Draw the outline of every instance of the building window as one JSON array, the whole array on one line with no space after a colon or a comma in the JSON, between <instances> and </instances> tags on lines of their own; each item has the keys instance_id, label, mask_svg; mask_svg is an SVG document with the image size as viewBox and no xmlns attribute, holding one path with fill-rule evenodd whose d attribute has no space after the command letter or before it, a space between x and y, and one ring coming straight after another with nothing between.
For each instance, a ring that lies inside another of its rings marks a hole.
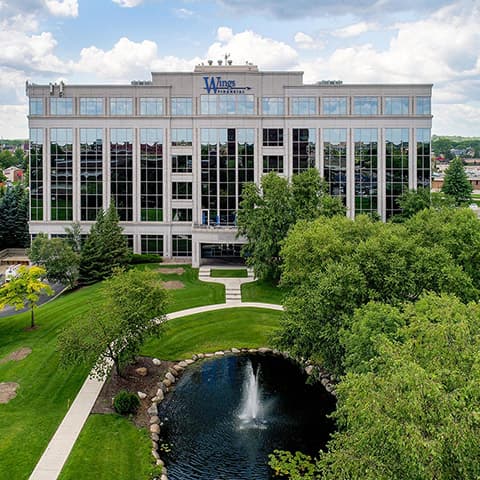
<instances>
[{"instance_id":1,"label":"building window","mask_svg":"<svg viewBox=\"0 0 480 480\"><path fill-rule=\"evenodd\" d=\"M409 181L408 155L409 143L409 132L407 128L385 129L386 166L386 217L389 218L393 215L402 212L398 204L398 199L404 192L408 191Z\"/></svg>"},{"instance_id":2,"label":"building window","mask_svg":"<svg viewBox=\"0 0 480 480\"><path fill-rule=\"evenodd\" d=\"M163 241L164 243L163 235L141 235L141 250L142 254L152 254L163 255Z\"/></svg>"},{"instance_id":3,"label":"building window","mask_svg":"<svg viewBox=\"0 0 480 480\"><path fill-rule=\"evenodd\" d=\"M73 217L73 199L72 190L73 182L72 178L73 172L73 168L72 164L73 158L73 154L72 129L62 128L54 128L50 130L51 147L50 148L51 203L51 221L71 221Z\"/></svg>"},{"instance_id":4,"label":"building window","mask_svg":"<svg viewBox=\"0 0 480 480\"><path fill-rule=\"evenodd\" d=\"M316 106L317 100L315 97L292 97L292 115L315 115L317 112Z\"/></svg>"},{"instance_id":5,"label":"building window","mask_svg":"<svg viewBox=\"0 0 480 480\"><path fill-rule=\"evenodd\" d=\"M385 97L385 108L384 115L408 115L409 111L409 97Z\"/></svg>"},{"instance_id":6,"label":"building window","mask_svg":"<svg viewBox=\"0 0 480 480\"><path fill-rule=\"evenodd\" d=\"M418 96L420 97L416 97L416 107L415 111L417 115L431 115L431 98L427 96Z\"/></svg>"},{"instance_id":7,"label":"building window","mask_svg":"<svg viewBox=\"0 0 480 480\"><path fill-rule=\"evenodd\" d=\"M141 175L141 221L151 221L158 222L163 221L163 129L158 129L147 128L145 129L140 129L140 153Z\"/></svg>"},{"instance_id":8,"label":"building window","mask_svg":"<svg viewBox=\"0 0 480 480\"><path fill-rule=\"evenodd\" d=\"M111 194L121 221L133 221L133 171L132 167L133 157L133 129L110 129L110 165L111 173L110 177L111 185Z\"/></svg>"},{"instance_id":9,"label":"building window","mask_svg":"<svg viewBox=\"0 0 480 480\"><path fill-rule=\"evenodd\" d=\"M80 98L80 115L100 116L104 114L104 98Z\"/></svg>"},{"instance_id":10,"label":"building window","mask_svg":"<svg viewBox=\"0 0 480 480\"><path fill-rule=\"evenodd\" d=\"M43 151L44 144L43 135L43 130L38 128L30 129L30 147L29 151L30 161L30 219L33 221L39 221L43 220Z\"/></svg>"},{"instance_id":11,"label":"building window","mask_svg":"<svg viewBox=\"0 0 480 480\"><path fill-rule=\"evenodd\" d=\"M430 129L426 128L417 128L416 131L417 166L417 188L419 187L430 188L431 174L431 166L430 168L431 158Z\"/></svg>"},{"instance_id":12,"label":"building window","mask_svg":"<svg viewBox=\"0 0 480 480\"><path fill-rule=\"evenodd\" d=\"M192 235L172 235L172 257L190 257L192 254Z\"/></svg>"},{"instance_id":13,"label":"building window","mask_svg":"<svg viewBox=\"0 0 480 480\"><path fill-rule=\"evenodd\" d=\"M346 170L347 168L347 129L333 128L335 129L323 129L323 136L324 170L324 177L329 188L329 192L332 196L336 196L341 198L344 204L346 204L347 176Z\"/></svg>"},{"instance_id":14,"label":"building window","mask_svg":"<svg viewBox=\"0 0 480 480\"><path fill-rule=\"evenodd\" d=\"M172 199L177 200L188 200L192 199L192 182L172 182Z\"/></svg>"},{"instance_id":15,"label":"building window","mask_svg":"<svg viewBox=\"0 0 480 480\"><path fill-rule=\"evenodd\" d=\"M354 101L353 110L354 115L363 115L367 116L370 115L378 115L378 97L364 96L366 97L354 97Z\"/></svg>"},{"instance_id":16,"label":"building window","mask_svg":"<svg viewBox=\"0 0 480 480\"><path fill-rule=\"evenodd\" d=\"M73 98L50 98L50 115L73 115Z\"/></svg>"},{"instance_id":17,"label":"building window","mask_svg":"<svg viewBox=\"0 0 480 480\"><path fill-rule=\"evenodd\" d=\"M172 155L172 173L192 173L192 155Z\"/></svg>"},{"instance_id":18,"label":"building window","mask_svg":"<svg viewBox=\"0 0 480 480\"><path fill-rule=\"evenodd\" d=\"M228 222L236 225L236 211L238 208L238 203L241 202L244 185L254 181L254 147L255 129L237 129L236 134L238 157L238 197L237 206L234 208L232 182L230 182L230 191L226 196L224 193L224 186L220 183L220 198L221 220L228 216ZM231 175L231 159L227 163L228 169L223 170L224 164L220 163L220 182L226 176L230 179ZM230 141L231 135L228 136Z\"/></svg>"},{"instance_id":19,"label":"building window","mask_svg":"<svg viewBox=\"0 0 480 480\"><path fill-rule=\"evenodd\" d=\"M347 97L326 97L322 99L323 113L325 115L347 115Z\"/></svg>"},{"instance_id":20,"label":"building window","mask_svg":"<svg viewBox=\"0 0 480 480\"><path fill-rule=\"evenodd\" d=\"M224 95L218 94L220 95L201 95L201 101L200 105L201 109L201 114L206 115L248 115L254 113L254 96L241 94L237 95L231 94Z\"/></svg>"},{"instance_id":21,"label":"building window","mask_svg":"<svg viewBox=\"0 0 480 480\"><path fill-rule=\"evenodd\" d=\"M266 173L273 171L279 173L283 173L284 169L283 156L279 155L263 155L263 172Z\"/></svg>"},{"instance_id":22,"label":"building window","mask_svg":"<svg viewBox=\"0 0 480 480\"><path fill-rule=\"evenodd\" d=\"M112 115L125 116L129 116L133 115L133 102L132 98L123 98L117 97L119 98L110 98L110 114Z\"/></svg>"},{"instance_id":23,"label":"building window","mask_svg":"<svg viewBox=\"0 0 480 480\"><path fill-rule=\"evenodd\" d=\"M171 131L171 138L172 146L192 146L192 128L172 128Z\"/></svg>"},{"instance_id":24,"label":"building window","mask_svg":"<svg viewBox=\"0 0 480 480\"><path fill-rule=\"evenodd\" d=\"M284 105L284 98L280 97L264 97L262 100L262 111L264 115L268 115L279 116L284 115L285 110Z\"/></svg>"},{"instance_id":25,"label":"building window","mask_svg":"<svg viewBox=\"0 0 480 480\"><path fill-rule=\"evenodd\" d=\"M263 129L263 146L283 146L283 129L273 128Z\"/></svg>"},{"instance_id":26,"label":"building window","mask_svg":"<svg viewBox=\"0 0 480 480\"><path fill-rule=\"evenodd\" d=\"M363 128L354 130L354 146L355 168L355 214L368 213L377 212L378 202L378 129Z\"/></svg>"},{"instance_id":27,"label":"building window","mask_svg":"<svg viewBox=\"0 0 480 480\"><path fill-rule=\"evenodd\" d=\"M192 115L193 111L193 102L191 97L172 97L171 100L171 116L181 116Z\"/></svg>"},{"instance_id":28,"label":"building window","mask_svg":"<svg viewBox=\"0 0 480 480\"><path fill-rule=\"evenodd\" d=\"M192 209L190 208L173 208L172 211L172 221L177 222L191 222L192 220Z\"/></svg>"},{"instance_id":29,"label":"building window","mask_svg":"<svg viewBox=\"0 0 480 480\"><path fill-rule=\"evenodd\" d=\"M103 206L103 129L80 129L80 184L81 218L82 221L94 221L99 211Z\"/></svg>"},{"instance_id":30,"label":"building window","mask_svg":"<svg viewBox=\"0 0 480 480\"><path fill-rule=\"evenodd\" d=\"M153 116L160 116L164 114L164 107L163 98L140 98L140 115Z\"/></svg>"},{"instance_id":31,"label":"building window","mask_svg":"<svg viewBox=\"0 0 480 480\"><path fill-rule=\"evenodd\" d=\"M43 98L30 98L29 103L29 114L33 116L34 115L43 115L44 113L44 109Z\"/></svg>"},{"instance_id":32,"label":"building window","mask_svg":"<svg viewBox=\"0 0 480 480\"><path fill-rule=\"evenodd\" d=\"M315 129L301 128L293 130L292 153L293 173L299 173L315 166L315 146L316 140Z\"/></svg>"},{"instance_id":33,"label":"building window","mask_svg":"<svg viewBox=\"0 0 480 480\"><path fill-rule=\"evenodd\" d=\"M127 235L123 235L123 236L125 239L128 250L133 253L134 247L134 235L130 234L125 234Z\"/></svg>"}]
</instances>

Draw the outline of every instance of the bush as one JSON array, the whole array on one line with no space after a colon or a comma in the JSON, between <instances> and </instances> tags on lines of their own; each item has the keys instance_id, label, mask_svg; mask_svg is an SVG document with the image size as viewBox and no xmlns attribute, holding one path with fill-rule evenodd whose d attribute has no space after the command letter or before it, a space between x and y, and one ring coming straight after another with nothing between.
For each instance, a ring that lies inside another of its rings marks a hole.
<instances>
[{"instance_id":1,"label":"bush","mask_svg":"<svg viewBox=\"0 0 480 480\"><path fill-rule=\"evenodd\" d=\"M156 254L132 254L130 260L130 264L156 263L160 263L162 262L162 258L160 255Z\"/></svg>"},{"instance_id":2,"label":"bush","mask_svg":"<svg viewBox=\"0 0 480 480\"><path fill-rule=\"evenodd\" d=\"M115 396L114 401L114 410L121 415L135 414L140 404L139 398L135 394L122 390Z\"/></svg>"}]
</instances>

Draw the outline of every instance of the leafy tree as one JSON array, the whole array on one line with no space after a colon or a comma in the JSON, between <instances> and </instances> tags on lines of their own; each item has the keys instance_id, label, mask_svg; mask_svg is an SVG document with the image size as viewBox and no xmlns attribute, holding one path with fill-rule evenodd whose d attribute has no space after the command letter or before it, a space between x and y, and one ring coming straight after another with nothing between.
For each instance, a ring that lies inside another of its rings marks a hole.
<instances>
[{"instance_id":1,"label":"leafy tree","mask_svg":"<svg viewBox=\"0 0 480 480\"><path fill-rule=\"evenodd\" d=\"M123 366L132 360L139 352L141 346L149 336L160 334L168 301L167 292L161 285L156 274L151 271L142 271L134 269L126 272L116 270L113 276L104 282L101 287L102 301L100 305L96 305L84 316L79 318L60 334L58 345L62 363L67 364L86 362L93 365L97 375L102 376L106 374L112 362L115 367L117 374L121 374Z\"/></svg>"},{"instance_id":2,"label":"leafy tree","mask_svg":"<svg viewBox=\"0 0 480 480\"><path fill-rule=\"evenodd\" d=\"M4 170L5 169L12 166L15 166L17 161L15 157L11 152L7 150L2 150L4 151L0 151L0 169Z\"/></svg>"},{"instance_id":3,"label":"leafy tree","mask_svg":"<svg viewBox=\"0 0 480 480\"><path fill-rule=\"evenodd\" d=\"M18 270L16 277L5 283L0 289L0 311L7 305L13 306L18 310L24 308L26 304L30 308L31 314L31 328L35 327L34 311L40 298L40 294L52 295L53 291L50 286L42 281L42 278L46 273L44 269L37 266L33 266L29 268L25 266L21 266Z\"/></svg>"},{"instance_id":4,"label":"leafy tree","mask_svg":"<svg viewBox=\"0 0 480 480\"><path fill-rule=\"evenodd\" d=\"M455 199L457 206L468 205L472 200L472 187L465 172L463 164L460 158L456 157L445 171L444 183L442 188L442 192L453 197Z\"/></svg>"},{"instance_id":5,"label":"leafy tree","mask_svg":"<svg viewBox=\"0 0 480 480\"><path fill-rule=\"evenodd\" d=\"M75 286L78 276L80 258L79 254L74 251L70 245L65 239L59 238L48 239L47 235L39 234L32 242L31 248L27 252L31 261L36 264L46 269L46 276L50 281L64 284L71 288Z\"/></svg>"},{"instance_id":6,"label":"leafy tree","mask_svg":"<svg viewBox=\"0 0 480 480\"><path fill-rule=\"evenodd\" d=\"M128 265L130 255L125 238L122 234L122 229L119 224L119 217L112 202L106 212L100 210L95 223L91 228L90 232L81 250L80 269L80 283L92 283L106 278L111 275L115 268Z\"/></svg>"},{"instance_id":7,"label":"leafy tree","mask_svg":"<svg viewBox=\"0 0 480 480\"><path fill-rule=\"evenodd\" d=\"M0 183L5 183L7 181L7 177L6 177L1 169L0 170Z\"/></svg>"},{"instance_id":8,"label":"leafy tree","mask_svg":"<svg viewBox=\"0 0 480 480\"><path fill-rule=\"evenodd\" d=\"M0 249L11 248L25 248L29 243L28 214L28 207L29 203L27 190L21 185L15 185L5 189L4 193L0 198Z\"/></svg>"},{"instance_id":9,"label":"leafy tree","mask_svg":"<svg viewBox=\"0 0 480 480\"><path fill-rule=\"evenodd\" d=\"M67 242L69 243L75 253L80 253L82 248L82 235L81 226L80 222L73 222L70 227L65 227L66 237Z\"/></svg>"}]
</instances>

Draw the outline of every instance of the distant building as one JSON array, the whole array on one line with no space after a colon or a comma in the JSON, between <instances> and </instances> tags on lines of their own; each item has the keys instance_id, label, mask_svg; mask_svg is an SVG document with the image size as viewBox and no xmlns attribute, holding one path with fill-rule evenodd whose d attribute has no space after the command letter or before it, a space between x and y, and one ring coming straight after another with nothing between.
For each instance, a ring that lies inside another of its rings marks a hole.
<instances>
[{"instance_id":1,"label":"distant building","mask_svg":"<svg viewBox=\"0 0 480 480\"><path fill-rule=\"evenodd\" d=\"M3 172L8 182L15 182L22 181L23 179L24 173L22 169L13 166L11 167L6 168L8 169L3 170Z\"/></svg>"}]
</instances>

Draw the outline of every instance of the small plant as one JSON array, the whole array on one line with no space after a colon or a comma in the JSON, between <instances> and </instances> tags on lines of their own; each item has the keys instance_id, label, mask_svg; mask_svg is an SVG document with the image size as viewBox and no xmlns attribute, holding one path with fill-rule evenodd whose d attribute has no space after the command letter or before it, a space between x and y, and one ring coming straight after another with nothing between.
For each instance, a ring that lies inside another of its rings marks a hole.
<instances>
[{"instance_id":1,"label":"small plant","mask_svg":"<svg viewBox=\"0 0 480 480\"><path fill-rule=\"evenodd\" d=\"M162 256L157 254L132 254L130 258L130 264L156 263L161 263L162 261Z\"/></svg>"},{"instance_id":2,"label":"small plant","mask_svg":"<svg viewBox=\"0 0 480 480\"><path fill-rule=\"evenodd\" d=\"M114 407L115 411L121 415L135 414L140 404L139 398L135 394L122 390L115 396L114 401Z\"/></svg>"}]
</instances>

